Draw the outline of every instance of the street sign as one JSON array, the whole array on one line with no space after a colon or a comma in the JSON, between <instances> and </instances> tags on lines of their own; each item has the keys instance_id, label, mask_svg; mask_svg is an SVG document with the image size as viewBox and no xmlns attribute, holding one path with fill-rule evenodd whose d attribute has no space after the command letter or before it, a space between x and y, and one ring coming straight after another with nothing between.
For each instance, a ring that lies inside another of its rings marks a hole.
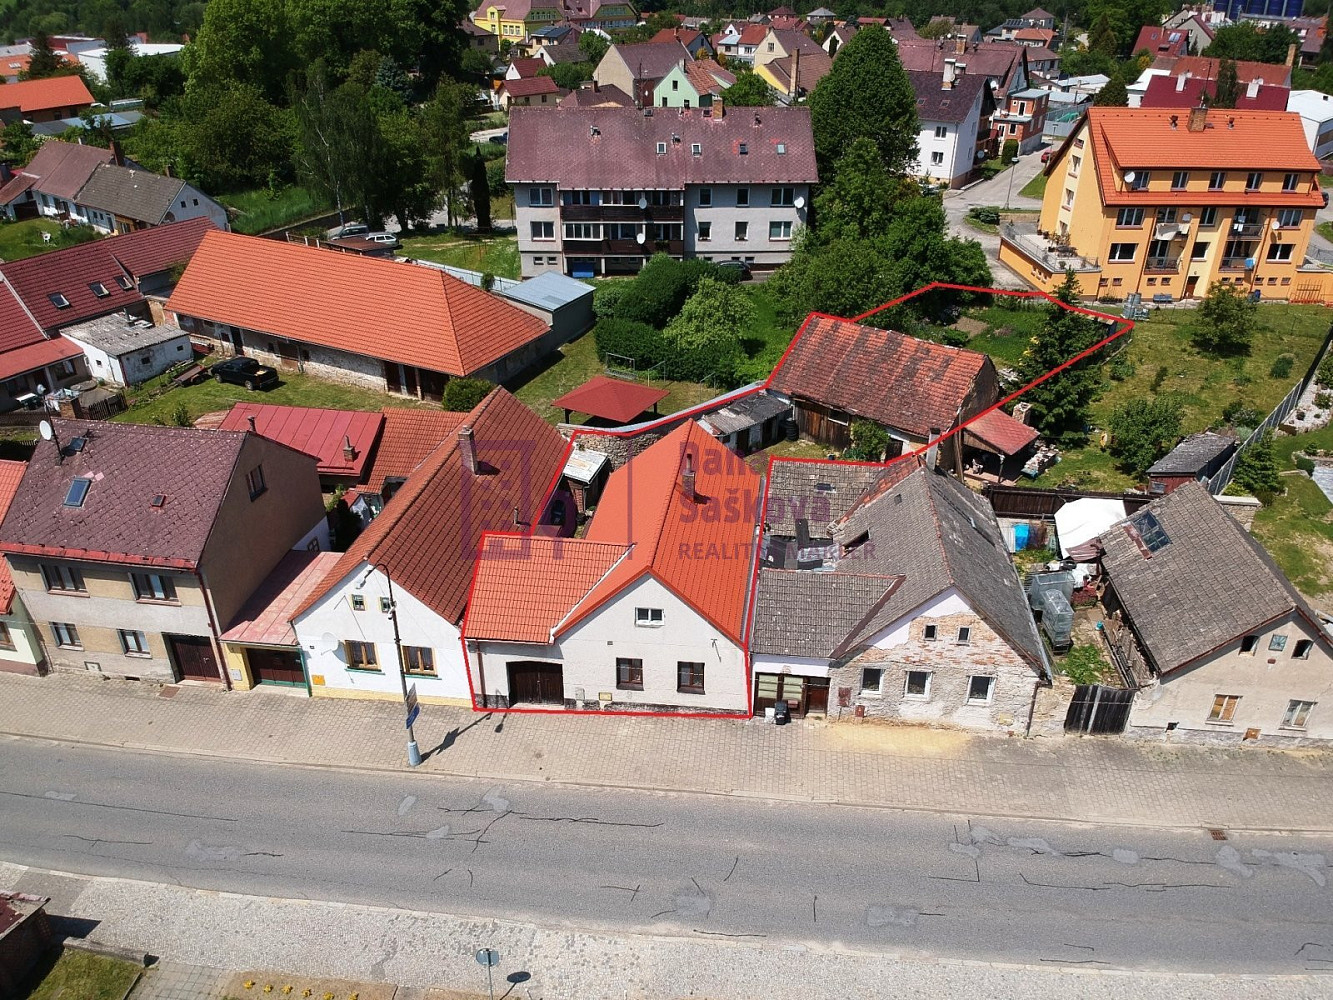
<instances>
[{"instance_id":1,"label":"street sign","mask_svg":"<svg viewBox=\"0 0 1333 1000\"><path fill-rule=\"evenodd\" d=\"M405 700L406 707L409 713L417 709L418 705L417 692L415 682L413 682L407 692Z\"/></svg>"},{"instance_id":2,"label":"street sign","mask_svg":"<svg viewBox=\"0 0 1333 1000\"><path fill-rule=\"evenodd\" d=\"M482 949L477 951L476 956L476 961L480 964L489 968L498 965L500 958L498 951L491 949Z\"/></svg>"},{"instance_id":3,"label":"street sign","mask_svg":"<svg viewBox=\"0 0 1333 1000\"><path fill-rule=\"evenodd\" d=\"M405 728L410 729L420 714L420 710L419 706L414 705L409 712L406 718Z\"/></svg>"}]
</instances>

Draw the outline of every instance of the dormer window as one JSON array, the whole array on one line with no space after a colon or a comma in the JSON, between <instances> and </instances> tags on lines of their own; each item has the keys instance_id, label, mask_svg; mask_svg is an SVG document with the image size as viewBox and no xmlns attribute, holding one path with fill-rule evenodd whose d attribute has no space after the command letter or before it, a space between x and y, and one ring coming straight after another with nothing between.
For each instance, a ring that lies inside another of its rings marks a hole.
<instances>
[{"instance_id":1,"label":"dormer window","mask_svg":"<svg viewBox=\"0 0 1333 1000\"><path fill-rule=\"evenodd\" d=\"M69 300L60 292L49 293L48 297L52 304L58 309L64 309L70 306Z\"/></svg>"},{"instance_id":2,"label":"dormer window","mask_svg":"<svg viewBox=\"0 0 1333 1000\"><path fill-rule=\"evenodd\" d=\"M109 291L103 283L99 281L89 282L89 288L97 298L103 298L109 295Z\"/></svg>"}]
</instances>

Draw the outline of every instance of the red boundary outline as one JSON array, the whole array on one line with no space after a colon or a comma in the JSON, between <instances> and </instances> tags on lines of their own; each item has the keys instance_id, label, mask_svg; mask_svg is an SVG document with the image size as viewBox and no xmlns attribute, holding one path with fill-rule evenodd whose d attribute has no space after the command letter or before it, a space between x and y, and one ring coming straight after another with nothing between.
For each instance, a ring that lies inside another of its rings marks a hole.
<instances>
[{"instance_id":1,"label":"red boundary outline","mask_svg":"<svg viewBox=\"0 0 1333 1000\"><path fill-rule=\"evenodd\" d=\"M1117 325L1116 330L1106 337L918 449L899 455L887 462L840 461L836 464L886 466L923 455L928 449L964 430L969 424L1015 400L1035 387L1134 329L1134 321L1063 302L1044 290L1013 290L938 282L933 282L848 320L830 314L811 312L802 323L767 380L747 392L733 397L738 400L767 388L815 317L856 323L936 289L1006 296L1025 299L1044 299L1067 310ZM753 717L751 712L672 712L620 709L582 709L522 707L479 708L465 635L480 562L479 556L474 563L468 601L459 632L472 709L479 713L579 715L743 720ZM579 436L636 437L667 423L676 424L714 408L712 399L693 407L633 426L633 430L582 428L573 431L558 472L552 478L544 492L543 510L557 487L565 465ZM742 629L747 697L752 685L752 665L749 640L758 580L757 564L760 546L756 544L751 570L751 588ZM777 462L830 464L828 459L769 456L760 511L766 511L773 466ZM488 537L531 537L536 525L525 532L483 532L478 544L479 555Z\"/></svg>"}]
</instances>

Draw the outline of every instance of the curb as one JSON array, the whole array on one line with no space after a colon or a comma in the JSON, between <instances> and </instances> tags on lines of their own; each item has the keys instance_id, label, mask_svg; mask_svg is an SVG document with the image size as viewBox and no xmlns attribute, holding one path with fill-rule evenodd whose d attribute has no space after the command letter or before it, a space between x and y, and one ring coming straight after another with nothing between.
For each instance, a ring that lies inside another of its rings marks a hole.
<instances>
[{"instance_id":1,"label":"curb","mask_svg":"<svg viewBox=\"0 0 1333 1000\"><path fill-rule=\"evenodd\" d=\"M1075 817L1033 812L992 813L941 806L907 805L760 792L744 789L683 788L665 785L642 784L631 787L601 781L557 778L502 772L487 773L378 766L372 764L354 765L307 762L205 750L191 750L129 742L113 743L0 731L0 737L34 740L48 743L230 761L239 763L368 774L393 774L423 780L434 778L547 785L563 787L732 798L754 801L908 813L930 816L987 818L1133 829L1200 832L1218 828L1231 833L1310 836L1333 835L1333 823L1327 826L1244 826L1211 820L1186 823L1150 823L1106 817Z\"/></svg>"}]
</instances>

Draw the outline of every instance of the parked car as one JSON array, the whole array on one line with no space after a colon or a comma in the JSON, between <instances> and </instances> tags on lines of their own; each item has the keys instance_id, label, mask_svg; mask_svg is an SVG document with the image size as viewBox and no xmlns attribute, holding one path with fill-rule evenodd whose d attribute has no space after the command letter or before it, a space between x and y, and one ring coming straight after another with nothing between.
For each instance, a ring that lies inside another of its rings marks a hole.
<instances>
[{"instance_id":1,"label":"parked car","mask_svg":"<svg viewBox=\"0 0 1333 1000\"><path fill-rule=\"evenodd\" d=\"M334 228L327 231L326 238L330 240L340 239L352 236L366 236L370 231L368 225L364 223L352 222Z\"/></svg>"},{"instance_id":2,"label":"parked car","mask_svg":"<svg viewBox=\"0 0 1333 1000\"><path fill-rule=\"evenodd\" d=\"M740 274L740 280L748 280L751 276L751 270L747 263L741 260L725 260L716 262L718 267L736 271Z\"/></svg>"},{"instance_id":3,"label":"parked car","mask_svg":"<svg viewBox=\"0 0 1333 1000\"><path fill-rule=\"evenodd\" d=\"M387 246L397 249L402 246L398 234L387 232L375 232L363 234L362 238L370 242Z\"/></svg>"},{"instance_id":4,"label":"parked car","mask_svg":"<svg viewBox=\"0 0 1333 1000\"><path fill-rule=\"evenodd\" d=\"M1044 164L1048 163L1054 150L1048 149L1041 154L1040 162Z\"/></svg>"},{"instance_id":5,"label":"parked car","mask_svg":"<svg viewBox=\"0 0 1333 1000\"><path fill-rule=\"evenodd\" d=\"M241 356L221 361L213 365L209 370L211 375L220 382L242 385L251 390L272 388L280 382L276 369L262 365L253 358Z\"/></svg>"},{"instance_id":6,"label":"parked car","mask_svg":"<svg viewBox=\"0 0 1333 1000\"><path fill-rule=\"evenodd\" d=\"M503 145L508 143L508 131L490 136L488 140L489 142Z\"/></svg>"}]
</instances>

